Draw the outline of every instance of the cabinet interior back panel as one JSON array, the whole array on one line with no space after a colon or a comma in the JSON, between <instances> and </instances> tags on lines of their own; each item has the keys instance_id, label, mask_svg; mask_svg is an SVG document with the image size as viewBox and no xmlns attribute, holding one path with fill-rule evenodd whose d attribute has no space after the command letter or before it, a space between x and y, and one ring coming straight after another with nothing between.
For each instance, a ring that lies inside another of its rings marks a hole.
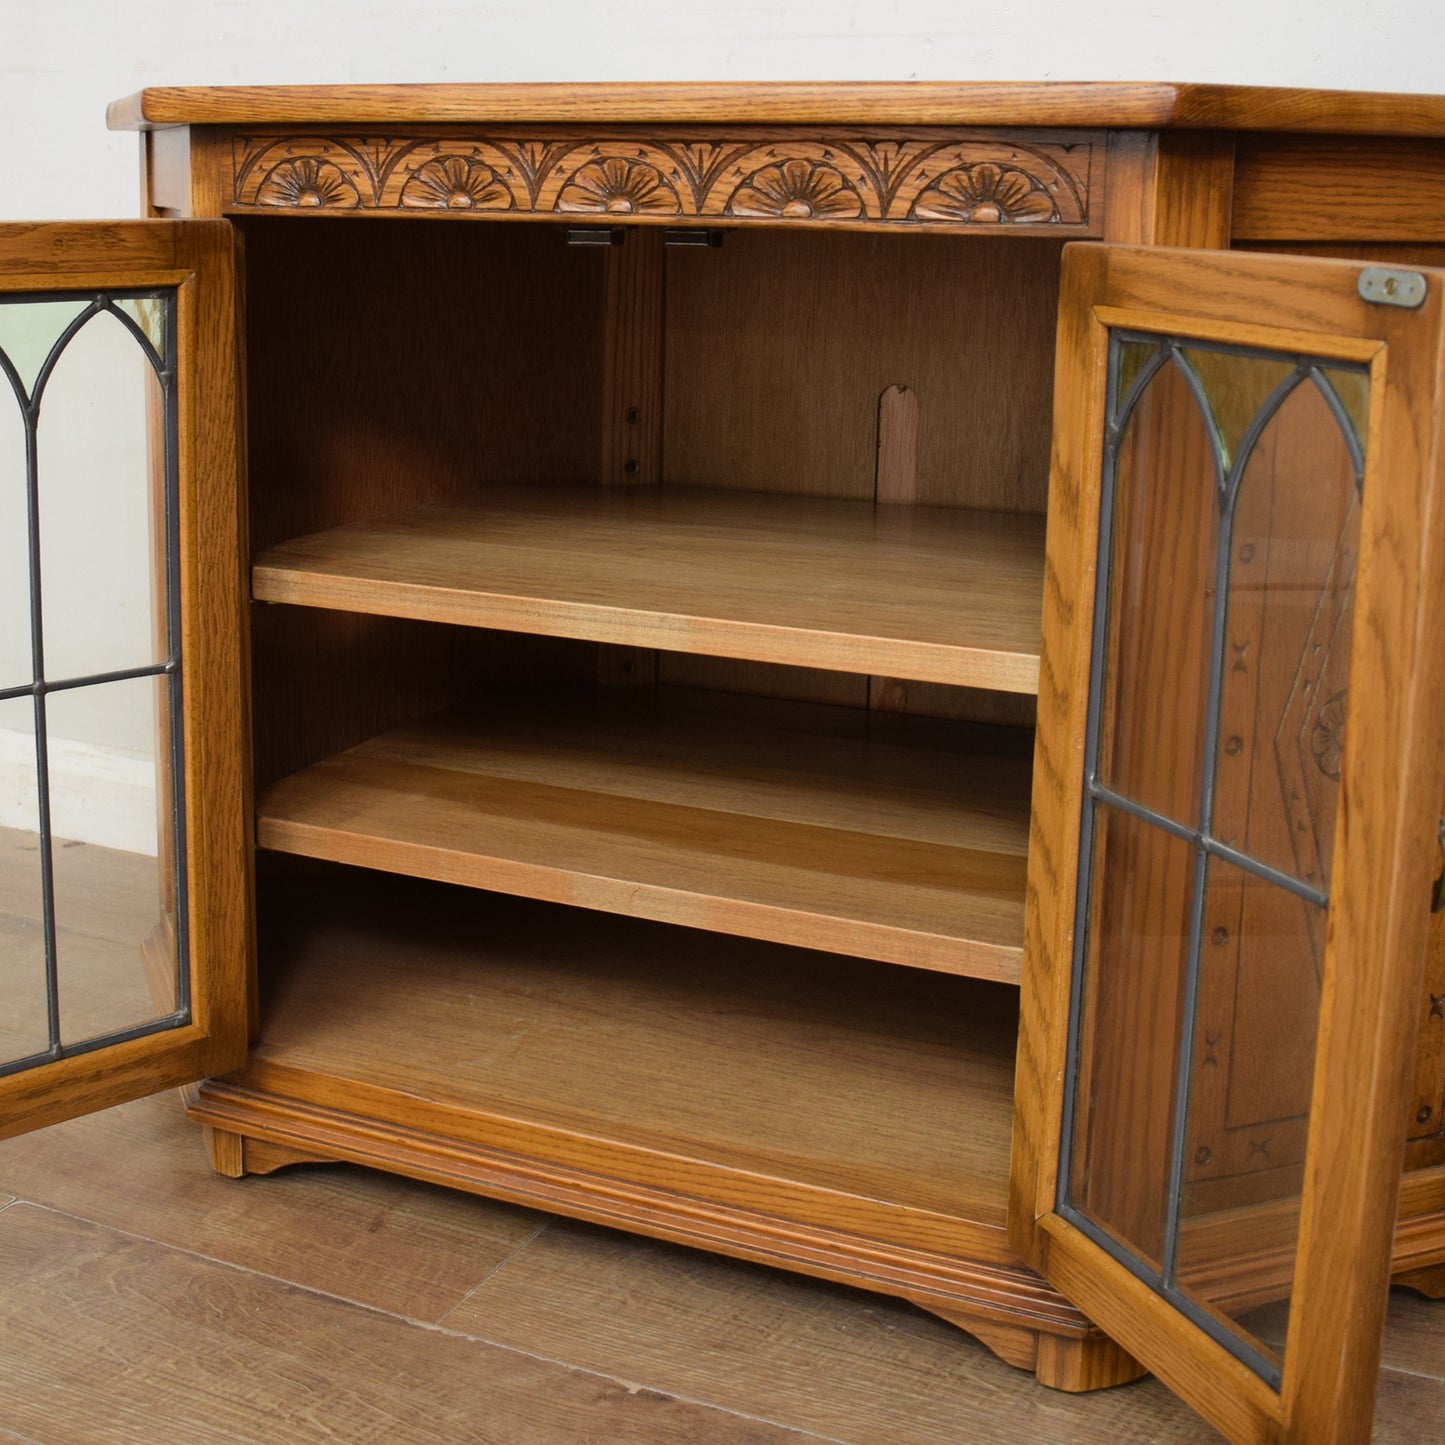
<instances>
[{"instance_id":1,"label":"cabinet interior back panel","mask_svg":"<svg viewBox=\"0 0 1445 1445\"><path fill-rule=\"evenodd\" d=\"M595 480L601 443L603 260L596 248L569 248L559 226L390 222L384 224L280 219L246 224L249 450L254 550L288 538L437 501L458 500L489 484Z\"/></svg>"},{"instance_id":2,"label":"cabinet interior back panel","mask_svg":"<svg viewBox=\"0 0 1445 1445\"><path fill-rule=\"evenodd\" d=\"M1046 503L1052 399L1052 370L1061 246L1051 241L935 236L888 236L807 231L788 234L741 230L727 233L720 249L672 249L667 262L666 380L664 474L669 482L869 499L874 498L880 394L891 385L907 386L919 400L917 499L920 503L1043 513Z\"/></svg>"}]
</instances>

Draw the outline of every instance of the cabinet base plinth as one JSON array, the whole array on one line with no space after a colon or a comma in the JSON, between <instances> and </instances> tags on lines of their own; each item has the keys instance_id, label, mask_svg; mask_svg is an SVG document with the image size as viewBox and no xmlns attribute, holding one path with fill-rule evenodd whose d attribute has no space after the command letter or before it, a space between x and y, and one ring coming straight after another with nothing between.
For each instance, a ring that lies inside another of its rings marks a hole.
<instances>
[{"instance_id":1,"label":"cabinet base plinth","mask_svg":"<svg viewBox=\"0 0 1445 1445\"><path fill-rule=\"evenodd\" d=\"M1035 1369L1036 1378L1047 1387L1073 1393L1080 1393L1136 1381L1147 1374L1146 1369L1107 1336L1067 1337L1040 1334L1038 1344L1038 1359Z\"/></svg>"},{"instance_id":2,"label":"cabinet base plinth","mask_svg":"<svg viewBox=\"0 0 1445 1445\"><path fill-rule=\"evenodd\" d=\"M205 1125L202 1130L204 1145L211 1167L216 1173L229 1178L242 1178L246 1171L244 1164L245 1138L241 1134Z\"/></svg>"},{"instance_id":3,"label":"cabinet base plinth","mask_svg":"<svg viewBox=\"0 0 1445 1445\"><path fill-rule=\"evenodd\" d=\"M1433 1300L1445 1299L1445 1262L1436 1265L1395 1275L1392 1280L1392 1284L1407 1287Z\"/></svg>"},{"instance_id":4,"label":"cabinet base plinth","mask_svg":"<svg viewBox=\"0 0 1445 1445\"><path fill-rule=\"evenodd\" d=\"M215 1172L229 1178L239 1178L249 1175L267 1175L287 1166L301 1164L325 1164L341 1162L334 1157L291 1147L206 1124L203 1129L204 1144L211 1166Z\"/></svg>"},{"instance_id":5,"label":"cabinet base plinth","mask_svg":"<svg viewBox=\"0 0 1445 1445\"><path fill-rule=\"evenodd\" d=\"M990 1321L962 1311L924 1305L930 1312L971 1334L1007 1364L1033 1372L1041 1385L1069 1392L1084 1392L1129 1383L1143 1377L1148 1371L1106 1336L1098 1332L1063 1335Z\"/></svg>"},{"instance_id":6,"label":"cabinet base plinth","mask_svg":"<svg viewBox=\"0 0 1445 1445\"><path fill-rule=\"evenodd\" d=\"M976 1250L945 1251L869 1237L831 1225L817 1210L817 1191L778 1189L778 1203L792 1200L796 1212L764 1214L717 1197L695 1198L630 1177L608 1177L540 1157L524 1156L401 1122L354 1114L328 1103L303 1101L233 1081L205 1081L190 1099L190 1116L204 1126L208 1153L217 1171L236 1177L301 1162L351 1162L718 1253L906 1299L976 1336L1006 1363L1035 1372L1042 1382L1064 1389L1090 1389L1118 1383L1140 1374L1085 1316L1008 1251L1001 1224L959 1225L963 1238L976 1240Z\"/></svg>"}]
</instances>

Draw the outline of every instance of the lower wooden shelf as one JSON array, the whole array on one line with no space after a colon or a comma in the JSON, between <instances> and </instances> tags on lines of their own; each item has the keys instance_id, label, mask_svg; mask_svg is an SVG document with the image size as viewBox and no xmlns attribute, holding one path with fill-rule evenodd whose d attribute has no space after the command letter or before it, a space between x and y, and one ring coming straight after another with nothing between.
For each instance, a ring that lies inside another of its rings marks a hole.
<instances>
[{"instance_id":1,"label":"lower wooden shelf","mask_svg":"<svg viewBox=\"0 0 1445 1445\"><path fill-rule=\"evenodd\" d=\"M613 1154L626 1151L649 1181L766 1210L770 1197L799 1191L833 1198L836 1221L891 1218L898 1242L943 1244L951 1229L1001 1231L1007 1199L1017 1001L1011 988L516 899L343 869L317 869L324 881L262 908L262 1031L243 1076L268 1088L284 1076L295 1097L322 1106L366 1097L370 1116L450 1134L575 1166L616 1168Z\"/></svg>"},{"instance_id":2,"label":"lower wooden shelf","mask_svg":"<svg viewBox=\"0 0 1445 1445\"><path fill-rule=\"evenodd\" d=\"M258 842L265 848L928 969L1017 983L1020 975L1028 841L1029 763L1010 734L942 721L693 690L618 687L566 690L454 713L376 738L274 785L258 800Z\"/></svg>"},{"instance_id":3,"label":"lower wooden shelf","mask_svg":"<svg viewBox=\"0 0 1445 1445\"><path fill-rule=\"evenodd\" d=\"M1062 1389L1087 1389L1135 1377L1139 1368L1010 1251L1005 1237L1018 995L1010 987L304 860L269 858L260 883L261 1031L247 1064L234 1075L201 1083L190 1113L208 1128L213 1164L232 1175L313 1160L344 1160L908 1298L974 1333L1004 1358ZM1279 1297L1287 1261L1256 1210L1221 1219L1219 1295L1243 1305ZM1394 1268L1430 1284L1445 1226L1445 1169L1406 1174Z\"/></svg>"},{"instance_id":4,"label":"lower wooden shelf","mask_svg":"<svg viewBox=\"0 0 1445 1445\"><path fill-rule=\"evenodd\" d=\"M212 1160L227 1173L258 1172L309 1159L347 1160L909 1298L976 1333L1005 1357L1066 1388L1089 1376L1079 1363L1111 1348L1085 1318L1019 1262L1005 1238L1018 994L1009 987L326 865L274 859L288 881L261 880L261 1035L242 1071L201 1085L190 1112L211 1130Z\"/></svg>"}]
</instances>

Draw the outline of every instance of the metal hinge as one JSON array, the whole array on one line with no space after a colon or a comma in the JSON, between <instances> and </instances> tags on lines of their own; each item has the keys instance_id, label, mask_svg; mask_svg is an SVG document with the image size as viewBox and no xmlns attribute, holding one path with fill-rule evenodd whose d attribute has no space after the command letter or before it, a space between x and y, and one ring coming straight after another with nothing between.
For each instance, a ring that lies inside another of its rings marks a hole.
<instances>
[{"instance_id":1,"label":"metal hinge","mask_svg":"<svg viewBox=\"0 0 1445 1445\"><path fill-rule=\"evenodd\" d=\"M698 248L717 248L723 245L723 231L712 228L666 228L663 233L664 245L671 247Z\"/></svg>"},{"instance_id":2,"label":"metal hinge","mask_svg":"<svg viewBox=\"0 0 1445 1445\"><path fill-rule=\"evenodd\" d=\"M1412 309L1418 308L1425 300L1427 289L1426 279L1419 272L1380 267L1368 267L1361 272L1358 279L1358 292L1362 299L1372 303Z\"/></svg>"},{"instance_id":3,"label":"metal hinge","mask_svg":"<svg viewBox=\"0 0 1445 1445\"><path fill-rule=\"evenodd\" d=\"M627 237L622 227L569 226L565 233L566 241L569 246L605 247L622 245Z\"/></svg>"}]
</instances>

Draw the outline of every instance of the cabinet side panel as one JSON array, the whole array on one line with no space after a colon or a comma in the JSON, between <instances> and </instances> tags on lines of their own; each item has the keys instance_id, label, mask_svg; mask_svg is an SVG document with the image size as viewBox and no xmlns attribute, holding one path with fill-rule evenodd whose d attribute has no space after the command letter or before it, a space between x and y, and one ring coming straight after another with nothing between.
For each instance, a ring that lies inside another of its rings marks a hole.
<instances>
[{"instance_id":1,"label":"cabinet side panel","mask_svg":"<svg viewBox=\"0 0 1445 1445\"><path fill-rule=\"evenodd\" d=\"M1249 135L1240 138L1237 194L1232 230L1235 241L1326 241L1424 242L1445 240L1445 145L1438 141L1333 136Z\"/></svg>"},{"instance_id":2,"label":"cabinet side panel","mask_svg":"<svg viewBox=\"0 0 1445 1445\"><path fill-rule=\"evenodd\" d=\"M252 548L430 502L460 501L493 483L595 480L601 452L603 259L594 248L569 249L557 228L535 226L431 226L400 220L364 225L282 219L239 222L247 243L248 382ZM540 671L547 676L574 676L582 645L556 644L528 656L520 641L363 615L258 606L253 619L256 772L262 784L356 742L457 700L478 676Z\"/></svg>"},{"instance_id":3,"label":"cabinet side panel","mask_svg":"<svg viewBox=\"0 0 1445 1445\"><path fill-rule=\"evenodd\" d=\"M1090 624L1097 568L1097 523L1103 418L1101 374L1106 353L1084 299L1097 290L1107 261L1103 251L1076 257L1071 295L1061 300L1058 351L1060 389L1057 399L1045 579L1042 658L1034 765L1019 1046L1017 1056L1008 1228L1011 1247L1038 1269L1046 1249L1037 1221L1052 1206L1056 1172L1072 952L1072 914L1079 859L1078 829L1083 782L1081 765L1088 697Z\"/></svg>"}]
</instances>

